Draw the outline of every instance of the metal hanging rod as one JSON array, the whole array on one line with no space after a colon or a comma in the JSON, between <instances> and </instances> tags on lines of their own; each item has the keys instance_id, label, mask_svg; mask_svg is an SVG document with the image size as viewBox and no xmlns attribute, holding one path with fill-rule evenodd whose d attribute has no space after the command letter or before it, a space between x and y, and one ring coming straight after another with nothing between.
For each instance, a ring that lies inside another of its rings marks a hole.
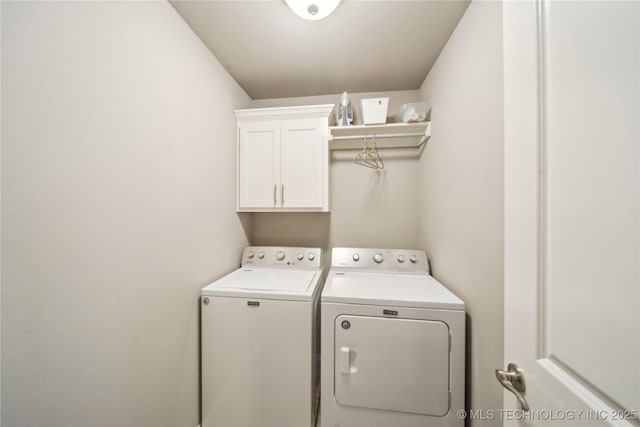
<instances>
[{"instance_id":1,"label":"metal hanging rod","mask_svg":"<svg viewBox=\"0 0 640 427\"><path fill-rule=\"evenodd\" d=\"M425 137L427 133L423 132L418 133L404 133L382 134L378 134L374 133L361 135L337 136L333 136L330 138L332 141L355 140L362 140L366 138L372 138L375 136L376 139L394 138L413 137Z\"/></svg>"},{"instance_id":2,"label":"metal hanging rod","mask_svg":"<svg viewBox=\"0 0 640 427\"><path fill-rule=\"evenodd\" d=\"M380 125L368 128L364 126L344 127L334 127L330 128L329 138L331 150L349 150L361 148L369 140L377 141L376 148L398 148L421 149L425 144L431 135L431 125L429 121L425 123L397 124Z\"/></svg>"}]
</instances>

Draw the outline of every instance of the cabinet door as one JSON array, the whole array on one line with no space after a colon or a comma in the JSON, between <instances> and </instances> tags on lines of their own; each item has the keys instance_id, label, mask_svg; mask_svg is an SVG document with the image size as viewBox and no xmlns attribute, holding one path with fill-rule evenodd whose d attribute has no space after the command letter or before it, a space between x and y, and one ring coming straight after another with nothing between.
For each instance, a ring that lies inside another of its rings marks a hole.
<instances>
[{"instance_id":1,"label":"cabinet door","mask_svg":"<svg viewBox=\"0 0 640 427\"><path fill-rule=\"evenodd\" d=\"M280 207L285 208L323 208L325 204L325 186L327 185L326 176L328 156L325 131L326 127L326 120L320 119L283 120L281 128L280 179Z\"/></svg>"},{"instance_id":2,"label":"cabinet door","mask_svg":"<svg viewBox=\"0 0 640 427\"><path fill-rule=\"evenodd\" d=\"M255 123L244 123L239 126L238 181L238 206L239 210L254 208L260 208L273 209L276 205L276 193L278 182L277 172L279 168L279 151L280 127L277 122L257 122Z\"/></svg>"}]
</instances>

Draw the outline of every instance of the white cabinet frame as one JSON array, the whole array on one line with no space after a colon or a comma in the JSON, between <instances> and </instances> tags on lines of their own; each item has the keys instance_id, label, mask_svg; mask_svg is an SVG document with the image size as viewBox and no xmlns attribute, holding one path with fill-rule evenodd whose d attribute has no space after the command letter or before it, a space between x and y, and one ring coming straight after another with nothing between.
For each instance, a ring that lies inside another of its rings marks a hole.
<instances>
[{"instance_id":1,"label":"white cabinet frame","mask_svg":"<svg viewBox=\"0 0 640 427\"><path fill-rule=\"evenodd\" d=\"M335 105L331 104L314 106L265 108L236 110L237 126L237 212L329 212L329 117Z\"/></svg>"}]
</instances>

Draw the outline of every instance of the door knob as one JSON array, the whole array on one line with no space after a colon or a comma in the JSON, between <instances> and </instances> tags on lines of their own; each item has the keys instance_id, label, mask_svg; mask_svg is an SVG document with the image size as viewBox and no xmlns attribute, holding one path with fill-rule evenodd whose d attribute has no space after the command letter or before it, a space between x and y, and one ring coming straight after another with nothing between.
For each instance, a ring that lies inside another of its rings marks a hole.
<instances>
[{"instance_id":1,"label":"door knob","mask_svg":"<svg viewBox=\"0 0 640 427\"><path fill-rule=\"evenodd\" d=\"M528 404L524 397L526 386L524 374L523 370L515 363L509 363L507 371L496 369L495 372L496 377L503 387L512 392L516 397L523 411L529 411L530 409Z\"/></svg>"}]
</instances>

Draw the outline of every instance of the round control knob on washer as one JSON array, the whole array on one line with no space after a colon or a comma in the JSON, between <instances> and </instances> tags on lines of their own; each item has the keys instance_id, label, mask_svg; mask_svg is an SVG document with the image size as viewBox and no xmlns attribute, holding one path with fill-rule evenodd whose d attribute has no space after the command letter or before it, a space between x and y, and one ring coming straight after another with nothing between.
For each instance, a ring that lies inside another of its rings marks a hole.
<instances>
[{"instance_id":1,"label":"round control knob on washer","mask_svg":"<svg viewBox=\"0 0 640 427\"><path fill-rule=\"evenodd\" d=\"M304 255L302 253L298 253L296 258L300 261L304 259Z\"/></svg>"},{"instance_id":2,"label":"round control knob on washer","mask_svg":"<svg viewBox=\"0 0 640 427\"><path fill-rule=\"evenodd\" d=\"M412 263L416 263L418 260L417 256L415 255L411 255L410 258L409 258Z\"/></svg>"},{"instance_id":3,"label":"round control knob on washer","mask_svg":"<svg viewBox=\"0 0 640 427\"><path fill-rule=\"evenodd\" d=\"M373 260L377 263L381 263L383 261L383 257L381 253L378 253L374 255Z\"/></svg>"},{"instance_id":4,"label":"round control knob on washer","mask_svg":"<svg viewBox=\"0 0 640 427\"><path fill-rule=\"evenodd\" d=\"M354 253L352 257L353 260L357 262L358 260L359 262L360 257L358 253Z\"/></svg>"},{"instance_id":5,"label":"round control knob on washer","mask_svg":"<svg viewBox=\"0 0 640 427\"><path fill-rule=\"evenodd\" d=\"M253 251L249 251L247 255L248 258L251 259L254 257L254 253Z\"/></svg>"},{"instance_id":6,"label":"round control knob on washer","mask_svg":"<svg viewBox=\"0 0 640 427\"><path fill-rule=\"evenodd\" d=\"M278 251L276 254L276 259L280 261L282 261L285 257L285 253L282 251Z\"/></svg>"},{"instance_id":7,"label":"round control knob on washer","mask_svg":"<svg viewBox=\"0 0 640 427\"><path fill-rule=\"evenodd\" d=\"M397 260L400 263L404 263L405 261L405 256L403 255L398 255Z\"/></svg>"},{"instance_id":8,"label":"round control knob on washer","mask_svg":"<svg viewBox=\"0 0 640 427\"><path fill-rule=\"evenodd\" d=\"M262 252L258 252L257 256L259 257L257 258L263 259L265 255L264 252L260 251Z\"/></svg>"},{"instance_id":9,"label":"round control knob on washer","mask_svg":"<svg viewBox=\"0 0 640 427\"><path fill-rule=\"evenodd\" d=\"M311 261L313 261L315 259L315 255L313 253L309 253L308 255L308 259Z\"/></svg>"}]
</instances>

